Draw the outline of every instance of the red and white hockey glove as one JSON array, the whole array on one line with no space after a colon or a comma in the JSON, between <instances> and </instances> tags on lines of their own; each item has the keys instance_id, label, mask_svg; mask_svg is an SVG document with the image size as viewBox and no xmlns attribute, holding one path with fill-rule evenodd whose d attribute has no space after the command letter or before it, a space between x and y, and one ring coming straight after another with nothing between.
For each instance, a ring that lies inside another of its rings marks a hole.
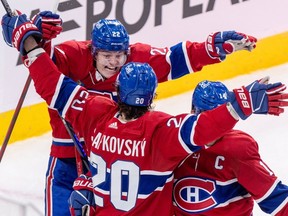
<instances>
[{"instance_id":1,"label":"red and white hockey glove","mask_svg":"<svg viewBox=\"0 0 288 216\"><path fill-rule=\"evenodd\" d=\"M38 43L42 39L42 35L41 33L35 25L29 20L28 20L26 15L24 14L20 14L22 13L18 11L13 13L16 15L11 17L7 14L4 15L1 20L3 36L5 41L8 46L15 47L22 55L26 55L27 53L24 48L24 42L29 36L33 36Z\"/></svg>"},{"instance_id":2,"label":"red and white hockey glove","mask_svg":"<svg viewBox=\"0 0 288 216\"><path fill-rule=\"evenodd\" d=\"M255 37L247 35L246 34L234 31L225 31L221 32L212 33L207 37L206 44L206 50L208 54L211 58L218 58L222 61L225 60L227 54L230 54L236 51L242 50L246 50L250 51L254 49L256 46L257 39Z\"/></svg>"},{"instance_id":3,"label":"red and white hockey glove","mask_svg":"<svg viewBox=\"0 0 288 216\"><path fill-rule=\"evenodd\" d=\"M69 203L70 212L72 216L94 216L96 211L96 207L94 198L93 189L92 178L87 176L83 174L81 174L74 182L73 187L74 191L72 192L68 201Z\"/></svg>"},{"instance_id":4,"label":"red and white hockey glove","mask_svg":"<svg viewBox=\"0 0 288 216\"><path fill-rule=\"evenodd\" d=\"M237 113L241 119L245 119L251 115L252 113L257 114L267 114L279 116L280 114L284 112L284 107L288 107L288 94L283 92L286 88L286 86L280 82L275 83L271 84L266 83L262 83L263 78L262 80L257 80L252 83L246 87L242 86L241 88L235 89L231 92L230 97L230 101L234 109Z\"/></svg>"},{"instance_id":5,"label":"red and white hockey glove","mask_svg":"<svg viewBox=\"0 0 288 216\"><path fill-rule=\"evenodd\" d=\"M32 18L32 22L37 26L39 30L43 35L43 39L46 41L48 41L52 39L57 37L61 32L63 30L62 25L62 20L58 14L53 13L50 11L43 11L37 14Z\"/></svg>"}]
</instances>

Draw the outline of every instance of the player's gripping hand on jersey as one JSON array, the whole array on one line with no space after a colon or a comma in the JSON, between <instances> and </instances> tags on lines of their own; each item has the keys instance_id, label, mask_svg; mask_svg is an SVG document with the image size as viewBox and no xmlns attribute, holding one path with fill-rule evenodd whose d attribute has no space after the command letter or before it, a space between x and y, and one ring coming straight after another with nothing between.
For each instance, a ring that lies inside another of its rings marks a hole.
<instances>
[{"instance_id":1,"label":"player's gripping hand on jersey","mask_svg":"<svg viewBox=\"0 0 288 216\"><path fill-rule=\"evenodd\" d=\"M237 89L234 89L230 96L230 101L233 107L241 119L245 119L253 113L258 114L268 114L277 116L284 112L284 107L288 107L288 93L285 93L286 86L280 82L269 84L267 79L266 78L257 80L245 87L243 86Z\"/></svg>"},{"instance_id":2,"label":"player's gripping hand on jersey","mask_svg":"<svg viewBox=\"0 0 288 216\"><path fill-rule=\"evenodd\" d=\"M54 13L50 11L42 11L35 15L32 19L32 23L36 25L43 36L43 38L45 41L49 41L52 39L57 37L61 32L63 28L62 27L62 20L59 15Z\"/></svg>"},{"instance_id":3,"label":"player's gripping hand on jersey","mask_svg":"<svg viewBox=\"0 0 288 216\"><path fill-rule=\"evenodd\" d=\"M11 47L15 47L22 55L26 55L27 53L24 48L24 42L29 36L33 36L38 43L42 40L42 34L39 30L36 25L35 25L29 20L28 20L26 15L25 14L21 14L21 12L17 11L18 12L14 12L15 16L11 17L7 14L6 14L2 17L2 21L1 23L2 27L2 31L4 39L7 45Z\"/></svg>"},{"instance_id":4,"label":"player's gripping hand on jersey","mask_svg":"<svg viewBox=\"0 0 288 216\"><path fill-rule=\"evenodd\" d=\"M211 58L218 58L222 61L225 60L227 54L230 54L236 51L242 50L246 50L250 51L254 49L256 46L257 39L255 37L238 32L234 31L225 31L221 32L212 33L207 37L206 44L206 50L208 54Z\"/></svg>"},{"instance_id":5,"label":"player's gripping hand on jersey","mask_svg":"<svg viewBox=\"0 0 288 216\"><path fill-rule=\"evenodd\" d=\"M95 215L95 210L96 206L95 204L93 190L93 186L91 177L81 174L74 182L73 187L74 191L71 194L69 200L69 204L70 212L72 216L91 216Z\"/></svg>"}]
</instances>

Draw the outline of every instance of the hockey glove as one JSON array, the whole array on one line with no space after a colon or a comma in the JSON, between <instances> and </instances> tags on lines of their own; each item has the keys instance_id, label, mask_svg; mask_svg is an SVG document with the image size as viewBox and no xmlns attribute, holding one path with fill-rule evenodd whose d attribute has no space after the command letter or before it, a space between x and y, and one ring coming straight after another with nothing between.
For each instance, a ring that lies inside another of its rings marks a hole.
<instances>
[{"instance_id":1,"label":"hockey glove","mask_svg":"<svg viewBox=\"0 0 288 216\"><path fill-rule=\"evenodd\" d=\"M37 14L32 18L32 22L38 27L39 31L43 34L43 38L45 41L49 41L52 39L57 37L61 32L63 28L62 27L62 20L58 14L53 13L50 11L44 11Z\"/></svg>"},{"instance_id":2,"label":"hockey glove","mask_svg":"<svg viewBox=\"0 0 288 216\"><path fill-rule=\"evenodd\" d=\"M242 50L246 50L250 51L254 49L256 46L257 39L255 37L247 35L246 34L233 31L223 31L225 32L221 32L211 33L208 37L206 41L206 50L208 54L211 58L218 58L222 61L225 60L227 54L230 54L236 51Z\"/></svg>"},{"instance_id":3,"label":"hockey glove","mask_svg":"<svg viewBox=\"0 0 288 216\"><path fill-rule=\"evenodd\" d=\"M72 216L90 216L95 215L96 206L95 204L93 190L93 186L91 177L89 177L83 174L81 174L74 182L73 187L74 191L72 192L68 201L69 203L70 212Z\"/></svg>"},{"instance_id":4,"label":"hockey glove","mask_svg":"<svg viewBox=\"0 0 288 216\"><path fill-rule=\"evenodd\" d=\"M13 16L12 17L7 14L2 17L2 31L4 39L7 45L11 47L15 47L22 55L26 55L27 54L24 48L24 40L30 36L33 36L38 43L42 39L42 35L41 33L35 25L29 20L28 20L26 15L24 14L20 14L20 12L16 12L21 15L17 15Z\"/></svg>"},{"instance_id":5,"label":"hockey glove","mask_svg":"<svg viewBox=\"0 0 288 216\"><path fill-rule=\"evenodd\" d=\"M282 107L288 106L288 94L283 92L286 88L286 86L280 82L276 83L270 84L261 83L262 80L257 80L251 84L246 87L242 86L241 88L235 89L230 94L230 101L233 107L238 114L240 118L244 120L248 117L253 113L258 114L268 114L277 116L284 112L284 110Z\"/></svg>"}]
</instances>

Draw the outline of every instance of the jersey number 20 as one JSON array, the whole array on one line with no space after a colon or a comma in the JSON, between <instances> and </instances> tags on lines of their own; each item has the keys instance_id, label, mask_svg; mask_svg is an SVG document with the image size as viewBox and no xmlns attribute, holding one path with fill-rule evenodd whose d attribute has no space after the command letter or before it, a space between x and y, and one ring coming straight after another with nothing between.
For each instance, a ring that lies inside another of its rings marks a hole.
<instances>
[{"instance_id":1,"label":"jersey number 20","mask_svg":"<svg viewBox=\"0 0 288 216\"><path fill-rule=\"evenodd\" d=\"M139 167L135 164L133 162L117 160L111 166L111 170L107 169L106 163L103 158L91 152L90 158L90 162L93 167L97 169L97 174L92 176L93 184L95 190L104 193L107 191L98 190L98 185L106 181L106 173L110 173L111 182L110 193L110 199L115 208L119 210L125 211L129 211L135 206L137 198L137 191L138 191L140 176L139 178L140 171ZM95 194L94 193L95 201L96 205L104 207L103 198ZM129 179L126 182L130 183L125 186L127 192L122 191L123 185L123 179L125 178Z\"/></svg>"}]
</instances>

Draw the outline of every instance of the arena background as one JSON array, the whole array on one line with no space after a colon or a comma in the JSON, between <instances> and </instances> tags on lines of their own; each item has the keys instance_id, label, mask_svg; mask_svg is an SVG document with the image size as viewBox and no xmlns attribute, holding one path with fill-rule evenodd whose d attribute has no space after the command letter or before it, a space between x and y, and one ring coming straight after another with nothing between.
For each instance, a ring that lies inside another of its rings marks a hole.
<instances>
[{"instance_id":1,"label":"arena background","mask_svg":"<svg viewBox=\"0 0 288 216\"><path fill-rule=\"evenodd\" d=\"M60 2L58 9L63 21L64 32L54 40L54 44L73 39L80 40L89 39L93 23L102 18L116 18L122 21L130 34L131 43L139 42L148 43L156 47L162 47L171 46L181 41L186 40L201 42L206 40L208 34L215 31L234 30L250 34L258 38L257 48L252 53L243 51L227 57L224 63L205 67L200 73L192 74L180 79L161 84L158 89L158 100L192 90L197 82L204 79L217 80L224 80L245 74L250 74L259 70L287 63L288 59L288 16L287 12L288 0L217 0L139 0L69 0ZM14 49L8 47L2 39L0 45L0 143L4 138L8 127L28 75L27 69L21 64L20 57ZM32 82L30 87L13 132L10 143L46 133L51 130L46 105L36 93ZM55 1L34 0L14 0L9 3L12 9L17 9L30 16L40 11L53 9ZM1 7L0 11L4 16L5 10ZM288 74L287 70L282 73Z\"/></svg>"}]
</instances>

